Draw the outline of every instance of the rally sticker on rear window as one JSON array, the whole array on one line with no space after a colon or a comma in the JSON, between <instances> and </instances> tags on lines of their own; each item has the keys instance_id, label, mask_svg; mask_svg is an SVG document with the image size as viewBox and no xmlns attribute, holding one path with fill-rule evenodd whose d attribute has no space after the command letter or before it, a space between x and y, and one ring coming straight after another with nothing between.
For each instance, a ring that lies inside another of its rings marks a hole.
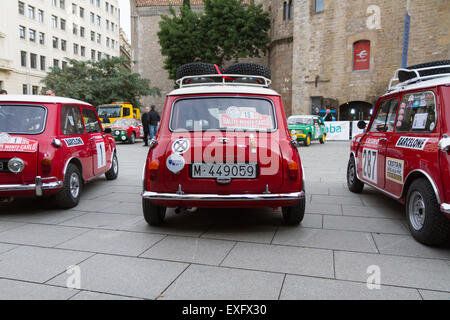
<instances>
[{"instance_id":1,"label":"rally sticker on rear window","mask_svg":"<svg viewBox=\"0 0 450 320\"><path fill-rule=\"evenodd\" d=\"M377 174L378 154L378 150L370 149L365 148L364 150L363 148L362 159L362 174L364 178L376 184L377 182Z\"/></svg>"},{"instance_id":2,"label":"rally sticker on rear window","mask_svg":"<svg viewBox=\"0 0 450 320\"><path fill-rule=\"evenodd\" d=\"M271 129L273 125L271 116L258 113L255 108L243 107L231 106L227 108L226 112L220 115L220 127L224 128L247 129Z\"/></svg>"},{"instance_id":3,"label":"rally sticker on rear window","mask_svg":"<svg viewBox=\"0 0 450 320\"><path fill-rule=\"evenodd\" d=\"M13 137L6 133L0 133L0 151L11 152L36 152L38 147L38 142L36 141L21 137Z\"/></svg>"},{"instance_id":4,"label":"rally sticker on rear window","mask_svg":"<svg viewBox=\"0 0 450 320\"><path fill-rule=\"evenodd\" d=\"M69 138L61 139L66 143L67 147L72 147L84 145L84 144L83 140L79 137L75 137L73 138Z\"/></svg>"},{"instance_id":5,"label":"rally sticker on rear window","mask_svg":"<svg viewBox=\"0 0 450 320\"><path fill-rule=\"evenodd\" d=\"M404 184L403 183L404 161L402 160L387 157L386 160L386 179L393 181L400 184Z\"/></svg>"},{"instance_id":6,"label":"rally sticker on rear window","mask_svg":"<svg viewBox=\"0 0 450 320\"><path fill-rule=\"evenodd\" d=\"M398 140L396 144L396 147L411 149L419 150L423 150L429 138L415 137L407 137L401 136Z\"/></svg>"}]
</instances>

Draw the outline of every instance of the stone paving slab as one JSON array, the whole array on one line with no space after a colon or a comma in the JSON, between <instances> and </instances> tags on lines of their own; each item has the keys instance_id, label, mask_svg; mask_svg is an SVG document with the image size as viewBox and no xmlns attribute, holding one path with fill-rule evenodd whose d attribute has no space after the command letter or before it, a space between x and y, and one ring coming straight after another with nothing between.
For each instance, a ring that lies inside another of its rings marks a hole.
<instances>
[{"instance_id":1,"label":"stone paving slab","mask_svg":"<svg viewBox=\"0 0 450 320\"><path fill-rule=\"evenodd\" d=\"M4 232L11 229L17 228L24 225L24 223L12 222L6 221L2 221L0 224L0 233Z\"/></svg>"},{"instance_id":2,"label":"stone paving slab","mask_svg":"<svg viewBox=\"0 0 450 320\"><path fill-rule=\"evenodd\" d=\"M333 264L333 255L332 251L328 250L281 246L244 243L238 243L226 258L222 264L224 266L263 271L267 271L316 276L325 277L334 277Z\"/></svg>"},{"instance_id":3,"label":"stone paving slab","mask_svg":"<svg viewBox=\"0 0 450 320\"><path fill-rule=\"evenodd\" d=\"M344 216L367 217L377 218L396 219L405 219L404 214L404 210L400 204L396 204L395 206L372 207L362 206L356 206L342 205L342 211Z\"/></svg>"},{"instance_id":4,"label":"stone paving slab","mask_svg":"<svg viewBox=\"0 0 450 320\"><path fill-rule=\"evenodd\" d=\"M333 204L313 203L307 203L306 205L305 212L308 213L313 214L334 215L342 215L342 211L341 206L340 204Z\"/></svg>"},{"instance_id":5,"label":"stone paving slab","mask_svg":"<svg viewBox=\"0 0 450 320\"><path fill-rule=\"evenodd\" d=\"M155 299L165 290L188 265L188 264L137 258L98 254L78 265L81 270L81 289L86 290L127 296L140 298ZM63 274L48 282L52 285L65 286L67 275Z\"/></svg>"},{"instance_id":6,"label":"stone paving slab","mask_svg":"<svg viewBox=\"0 0 450 320\"><path fill-rule=\"evenodd\" d=\"M91 253L79 252L65 250L23 246L17 248L0 255L0 278L5 278L43 283L58 275L66 271L68 267L78 264L92 255Z\"/></svg>"},{"instance_id":7,"label":"stone paving slab","mask_svg":"<svg viewBox=\"0 0 450 320\"><path fill-rule=\"evenodd\" d=\"M419 290L420 293L424 300L445 300L450 301L450 292L443 292L424 290Z\"/></svg>"},{"instance_id":8,"label":"stone paving slab","mask_svg":"<svg viewBox=\"0 0 450 320\"><path fill-rule=\"evenodd\" d=\"M387 300L391 299L398 300L422 300L419 292L415 289L404 288L389 286L381 286L380 289L368 289L366 283L360 283L328 279L317 278L289 275L287 275L281 293L280 299L285 300L350 300L354 299L363 300Z\"/></svg>"},{"instance_id":9,"label":"stone paving slab","mask_svg":"<svg viewBox=\"0 0 450 320\"><path fill-rule=\"evenodd\" d=\"M334 216L324 216L324 229L348 230L352 231L375 232L385 233L400 234L409 234L409 233L402 221L391 219L366 218L362 217Z\"/></svg>"},{"instance_id":10,"label":"stone paving slab","mask_svg":"<svg viewBox=\"0 0 450 320\"><path fill-rule=\"evenodd\" d=\"M335 262L336 278L344 280L367 281L368 276L367 269L370 266L379 266L381 273L381 284L423 289L438 290L450 292L450 261L429 259L370 254L346 252L335 252Z\"/></svg>"},{"instance_id":11,"label":"stone paving slab","mask_svg":"<svg viewBox=\"0 0 450 320\"><path fill-rule=\"evenodd\" d=\"M7 214L3 213L0 214L0 224L4 224L3 220L10 221L28 223L51 224L57 224L79 216L84 214L84 212L77 211L73 210L60 210L56 209L52 210L37 210L33 208L28 208L27 210L23 210L16 212L12 212Z\"/></svg>"},{"instance_id":12,"label":"stone paving slab","mask_svg":"<svg viewBox=\"0 0 450 320\"><path fill-rule=\"evenodd\" d=\"M182 299L205 300L211 299L226 300L273 300L277 299L281 288L284 276L281 274L277 274L264 272L206 266L192 265L163 293L160 299Z\"/></svg>"},{"instance_id":13,"label":"stone paving slab","mask_svg":"<svg viewBox=\"0 0 450 320\"><path fill-rule=\"evenodd\" d=\"M18 245L8 244L0 243L0 254L2 254L3 253L11 250L18 247Z\"/></svg>"},{"instance_id":14,"label":"stone paving slab","mask_svg":"<svg viewBox=\"0 0 450 320\"><path fill-rule=\"evenodd\" d=\"M114 254L128 256L137 256L141 254L153 245L164 238L166 236L162 235L143 233L135 233L124 231L100 230L91 230L58 246L60 248L99 253Z\"/></svg>"},{"instance_id":15,"label":"stone paving slab","mask_svg":"<svg viewBox=\"0 0 450 320\"><path fill-rule=\"evenodd\" d=\"M312 199L311 201L312 203L331 204L338 204L357 205L361 205L363 204L360 198L356 196L332 196L316 195L312 195Z\"/></svg>"},{"instance_id":16,"label":"stone paving slab","mask_svg":"<svg viewBox=\"0 0 450 320\"><path fill-rule=\"evenodd\" d=\"M72 300L137 300L137 298L126 297L124 296L107 294L88 291L79 291L79 293L78 293L69 299Z\"/></svg>"},{"instance_id":17,"label":"stone paving slab","mask_svg":"<svg viewBox=\"0 0 450 320\"><path fill-rule=\"evenodd\" d=\"M14 280L4 279L0 279L0 300L66 300L68 299L77 293L77 291L72 289L57 287L46 285Z\"/></svg>"},{"instance_id":18,"label":"stone paving slab","mask_svg":"<svg viewBox=\"0 0 450 320\"><path fill-rule=\"evenodd\" d=\"M87 213L83 215L66 221L60 224L60 225L76 227L93 228L101 229L124 230L133 225L137 222L143 219L139 216L120 214L94 213Z\"/></svg>"}]
</instances>

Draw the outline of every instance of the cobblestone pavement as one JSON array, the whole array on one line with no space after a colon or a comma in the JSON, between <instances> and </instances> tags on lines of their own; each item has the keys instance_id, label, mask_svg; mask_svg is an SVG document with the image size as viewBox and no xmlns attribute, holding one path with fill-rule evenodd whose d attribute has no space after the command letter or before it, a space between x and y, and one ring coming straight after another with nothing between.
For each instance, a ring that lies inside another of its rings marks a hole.
<instances>
[{"instance_id":1,"label":"cobblestone pavement","mask_svg":"<svg viewBox=\"0 0 450 320\"><path fill-rule=\"evenodd\" d=\"M0 299L239 299L450 299L450 246L443 248L430 248L417 243L409 234L403 216L402 206L366 187L361 195L351 194L344 183L349 150L349 142L329 142L323 146L317 143L300 149L306 174L307 205L305 218L300 227L283 226L280 210L200 210L195 213L175 214L173 210L168 210L167 223L162 227L151 227L146 224L141 214L141 173L147 150L141 145L119 145L120 172L118 180L110 182L100 177L85 187L81 202L77 208L65 211L51 209L51 204L33 199L19 200L12 204L0 206ZM69 289L65 285L70 276L65 270L71 265L79 265L81 276L81 290ZM366 283L372 265L379 267L382 285L380 289L368 290Z\"/></svg>"}]
</instances>

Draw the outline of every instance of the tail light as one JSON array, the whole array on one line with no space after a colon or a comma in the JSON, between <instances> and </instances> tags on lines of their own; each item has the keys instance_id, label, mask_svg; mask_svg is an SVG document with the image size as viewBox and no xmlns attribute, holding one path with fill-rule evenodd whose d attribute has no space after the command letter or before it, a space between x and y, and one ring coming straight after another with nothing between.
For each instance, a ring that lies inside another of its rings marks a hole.
<instances>
[{"instance_id":1,"label":"tail light","mask_svg":"<svg viewBox=\"0 0 450 320\"><path fill-rule=\"evenodd\" d=\"M52 160L49 158L45 158L41 161L41 165L43 174L49 174L51 172L52 166Z\"/></svg>"},{"instance_id":2,"label":"tail light","mask_svg":"<svg viewBox=\"0 0 450 320\"><path fill-rule=\"evenodd\" d=\"M156 161L153 161L149 162L148 166L150 178L152 180L156 180L158 175L159 167L159 163Z\"/></svg>"},{"instance_id":3,"label":"tail light","mask_svg":"<svg viewBox=\"0 0 450 320\"><path fill-rule=\"evenodd\" d=\"M295 180L299 177L298 176L299 167L297 163L298 162L292 161L288 163L288 174L290 179Z\"/></svg>"}]
</instances>

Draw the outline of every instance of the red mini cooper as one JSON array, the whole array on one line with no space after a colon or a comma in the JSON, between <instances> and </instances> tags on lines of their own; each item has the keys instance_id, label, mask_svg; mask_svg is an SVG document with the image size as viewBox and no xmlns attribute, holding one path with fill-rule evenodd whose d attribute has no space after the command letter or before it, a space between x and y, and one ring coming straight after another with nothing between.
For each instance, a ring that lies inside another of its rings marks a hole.
<instances>
[{"instance_id":1,"label":"red mini cooper","mask_svg":"<svg viewBox=\"0 0 450 320\"><path fill-rule=\"evenodd\" d=\"M190 63L179 68L177 74L179 88L168 94L162 114L159 130L155 139L151 141L144 172L143 213L147 222L153 226L163 223L167 207L189 208L194 207L221 207L226 208L239 207L258 208L269 207L276 208L281 207L285 221L290 224L299 224L303 219L305 208L305 198L302 168L296 142L292 140L289 133L280 95L267 87L270 83L270 70L261 65L246 63L235 64L222 73L221 69L214 65L203 63Z\"/></svg>"},{"instance_id":2,"label":"red mini cooper","mask_svg":"<svg viewBox=\"0 0 450 320\"><path fill-rule=\"evenodd\" d=\"M0 95L0 199L9 200L17 196L54 196L57 204L63 208L71 208L78 204L83 183L87 182L105 173L107 180L116 179L118 174L118 163L114 138L110 135L104 133L94 107L84 102L68 98L44 96Z\"/></svg>"},{"instance_id":3,"label":"red mini cooper","mask_svg":"<svg viewBox=\"0 0 450 320\"><path fill-rule=\"evenodd\" d=\"M379 99L371 120L364 134L357 135L352 141L350 158L347 173L348 186L351 191L358 193L362 191L364 184L369 185L404 204L408 226L414 238L420 242L431 245L444 243L450 239L450 86L450 61L439 61L410 67L406 69L399 69L391 82L389 92ZM361 121L358 125L361 129L365 128L365 123ZM401 82L393 87L393 81Z\"/></svg>"}]
</instances>

